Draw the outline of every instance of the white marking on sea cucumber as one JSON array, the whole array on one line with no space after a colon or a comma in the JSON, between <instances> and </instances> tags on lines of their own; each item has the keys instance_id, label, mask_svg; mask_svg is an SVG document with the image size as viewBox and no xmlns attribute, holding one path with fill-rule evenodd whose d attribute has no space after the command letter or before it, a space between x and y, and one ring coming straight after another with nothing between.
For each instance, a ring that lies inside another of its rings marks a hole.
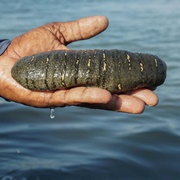
<instances>
[{"instance_id":1,"label":"white marking on sea cucumber","mask_svg":"<svg viewBox=\"0 0 180 180\"><path fill-rule=\"evenodd\" d=\"M92 66L91 65L91 59L89 57L88 63L88 67Z\"/></svg>"},{"instance_id":2,"label":"white marking on sea cucumber","mask_svg":"<svg viewBox=\"0 0 180 180\"><path fill-rule=\"evenodd\" d=\"M130 57L128 53L127 55L127 59L130 63Z\"/></svg>"},{"instance_id":3,"label":"white marking on sea cucumber","mask_svg":"<svg viewBox=\"0 0 180 180\"><path fill-rule=\"evenodd\" d=\"M64 82L65 76L64 72L61 77L61 83L63 87L65 84Z\"/></svg>"},{"instance_id":4,"label":"white marking on sea cucumber","mask_svg":"<svg viewBox=\"0 0 180 180\"><path fill-rule=\"evenodd\" d=\"M103 60L105 60L106 56L106 55L103 50Z\"/></svg>"},{"instance_id":5,"label":"white marking on sea cucumber","mask_svg":"<svg viewBox=\"0 0 180 180\"><path fill-rule=\"evenodd\" d=\"M76 60L76 65L80 64L79 63L79 59Z\"/></svg>"},{"instance_id":6,"label":"white marking on sea cucumber","mask_svg":"<svg viewBox=\"0 0 180 180\"><path fill-rule=\"evenodd\" d=\"M32 56L31 60L32 62L35 58L35 56Z\"/></svg>"},{"instance_id":7,"label":"white marking on sea cucumber","mask_svg":"<svg viewBox=\"0 0 180 180\"><path fill-rule=\"evenodd\" d=\"M66 74L62 74L61 78L62 80L63 81L64 81L65 75Z\"/></svg>"},{"instance_id":8,"label":"white marking on sea cucumber","mask_svg":"<svg viewBox=\"0 0 180 180\"><path fill-rule=\"evenodd\" d=\"M105 63L106 58L106 54L104 53L104 49L103 52L103 71L106 71L106 61Z\"/></svg>"},{"instance_id":9,"label":"white marking on sea cucumber","mask_svg":"<svg viewBox=\"0 0 180 180\"><path fill-rule=\"evenodd\" d=\"M121 84L118 84L118 89L121 90Z\"/></svg>"},{"instance_id":10,"label":"white marking on sea cucumber","mask_svg":"<svg viewBox=\"0 0 180 180\"><path fill-rule=\"evenodd\" d=\"M129 72L131 69L131 62L130 55L128 53L127 55L128 64L129 68Z\"/></svg>"},{"instance_id":11,"label":"white marking on sea cucumber","mask_svg":"<svg viewBox=\"0 0 180 180\"><path fill-rule=\"evenodd\" d=\"M46 61L46 65L48 63L50 59L47 57Z\"/></svg>"},{"instance_id":12,"label":"white marking on sea cucumber","mask_svg":"<svg viewBox=\"0 0 180 180\"><path fill-rule=\"evenodd\" d=\"M143 65L144 64L140 63L140 69L142 73L144 70Z\"/></svg>"},{"instance_id":13,"label":"white marking on sea cucumber","mask_svg":"<svg viewBox=\"0 0 180 180\"><path fill-rule=\"evenodd\" d=\"M157 59L154 60L155 62L156 67L158 67Z\"/></svg>"},{"instance_id":14,"label":"white marking on sea cucumber","mask_svg":"<svg viewBox=\"0 0 180 180\"><path fill-rule=\"evenodd\" d=\"M104 61L103 70L104 71L106 71L106 63Z\"/></svg>"}]
</instances>

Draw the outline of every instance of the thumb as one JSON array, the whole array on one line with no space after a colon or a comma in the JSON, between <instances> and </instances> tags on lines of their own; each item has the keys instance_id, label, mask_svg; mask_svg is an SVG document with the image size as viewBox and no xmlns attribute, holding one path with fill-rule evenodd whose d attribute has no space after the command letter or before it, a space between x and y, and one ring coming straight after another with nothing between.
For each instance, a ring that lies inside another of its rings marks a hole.
<instances>
[{"instance_id":1,"label":"thumb","mask_svg":"<svg viewBox=\"0 0 180 180\"><path fill-rule=\"evenodd\" d=\"M105 30L108 26L109 23L107 18L104 16L92 16L84 18L69 22L60 22L56 24L64 38L66 44L70 43L74 41L86 39L90 38L100 33Z\"/></svg>"}]
</instances>

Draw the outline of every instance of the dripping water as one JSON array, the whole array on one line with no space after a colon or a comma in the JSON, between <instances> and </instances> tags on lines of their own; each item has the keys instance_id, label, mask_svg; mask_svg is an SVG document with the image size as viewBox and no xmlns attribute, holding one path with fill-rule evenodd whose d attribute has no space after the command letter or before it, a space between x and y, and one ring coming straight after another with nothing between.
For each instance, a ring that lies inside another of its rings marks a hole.
<instances>
[{"instance_id":1,"label":"dripping water","mask_svg":"<svg viewBox=\"0 0 180 180\"><path fill-rule=\"evenodd\" d=\"M50 110L50 118L53 119L55 118L54 109L54 107L51 107Z\"/></svg>"}]
</instances>

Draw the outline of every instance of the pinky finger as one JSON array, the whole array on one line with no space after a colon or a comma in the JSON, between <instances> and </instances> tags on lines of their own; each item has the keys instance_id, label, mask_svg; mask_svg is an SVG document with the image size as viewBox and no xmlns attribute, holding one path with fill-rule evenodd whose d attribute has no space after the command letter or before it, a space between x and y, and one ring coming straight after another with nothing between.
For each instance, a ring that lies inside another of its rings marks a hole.
<instances>
[{"instance_id":1,"label":"pinky finger","mask_svg":"<svg viewBox=\"0 0 180 180\"><path fill-rule=\"evenodd\" d=\"M140 99L136 97L128 95L124 95L125 94L121 95L114 95L113 99L114 98L117 100L115 100L113 105L110 107L116 111L121 112L136 114L139 114L143 112L145 108L145 102Z\"/></svg>"},{"instance_id":2,"label":"pinky finger","mask_svg":"<svg viewBox=\"0 0 180 180\"><path fill-rule=\"evenodd\" d=\"M133 96L138 98L142 100L142 102L143 100L145 104L149 106L155 106L157 105L159 100L157 95L152 91L148 89L142 89L140 90L132 91L130 94Z\"/></svg>"}]
</instances>

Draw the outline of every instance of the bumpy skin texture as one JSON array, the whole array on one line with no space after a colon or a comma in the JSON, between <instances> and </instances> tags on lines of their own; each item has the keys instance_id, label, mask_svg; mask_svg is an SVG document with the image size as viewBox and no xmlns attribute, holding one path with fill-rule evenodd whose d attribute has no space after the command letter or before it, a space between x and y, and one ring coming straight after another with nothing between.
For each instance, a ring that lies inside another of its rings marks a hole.
<instances>
[{"instance_id":1,"label":"bumpy skin texture","mask_svg":"<svg viewBox=\"0 0 180 180\"><path fill-rule=\"evenodd\" d=\"M13 78L23 86L28 89L39 91L50 91L60 89L64 89L79 86L84 86L97 87L105 89L113 93L120 93L125 92L136 89L143 88L152 88L160 85L164 83L166 76L166 64L157 56L151 54L135 53L130 52L121 50L56 50L58 51L53 51L37 54L30 56L24 57L17 61L13 67L11 73Z\"/></svg>"}]
</instances>

